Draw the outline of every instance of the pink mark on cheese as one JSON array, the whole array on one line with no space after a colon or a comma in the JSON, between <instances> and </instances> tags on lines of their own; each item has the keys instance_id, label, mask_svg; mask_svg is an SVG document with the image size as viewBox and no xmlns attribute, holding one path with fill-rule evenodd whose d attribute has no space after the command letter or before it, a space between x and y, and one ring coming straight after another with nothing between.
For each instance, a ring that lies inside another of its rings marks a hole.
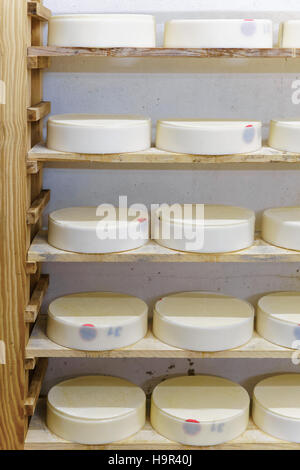
<instances>
[{"instance_id":1,"label":"pink mark on cheese","mask_svg":"<svg viewBox=\"0 0 300 470\"><path fill-rule=\"evenodd\" d=\"M244 19L244 21L248 21L249 22L254 21L254 19Z\"/></svg>"},{"instance_id":2,"label":"pink mark on cheese","mask_svg":"<svg viewBox=\"0 0 300 470\"><path fill-rule=\"evenodd\" d=\"M139 218L138 221L139 223L143 223L144 222L148 220L145 218Z\"/></svg>"},{"instance_id":3,"label":"pink mark on cheese","mask_svg":"<svg viewBox=\"0 0 300 470\"><path fill-rule=\"evenodd\" d=\"M250 128L254 126L250 124L246 126L246 128Z\"/></svg>"},{"instance_id":4,"label":"pink mark on cheese","mask_svg":"<svg viewBox=\"0 0 300 470\"><path fill-rule=\"evenodd\" d=\"M187 419L186 422L190 423L194 423L199 424L199 421L198 421L194 419Z\"/></svg>"},{"instance_id":5,"label":"pink mark on cheese","mask_svg":"<svg viewBox=\"0 0 300 470\"><path fill-rule=\"evenodd\" d=\"M84 324L83 327L92 327L92 328L96 326L92 324Z\"/></svg>"}]
</instances>

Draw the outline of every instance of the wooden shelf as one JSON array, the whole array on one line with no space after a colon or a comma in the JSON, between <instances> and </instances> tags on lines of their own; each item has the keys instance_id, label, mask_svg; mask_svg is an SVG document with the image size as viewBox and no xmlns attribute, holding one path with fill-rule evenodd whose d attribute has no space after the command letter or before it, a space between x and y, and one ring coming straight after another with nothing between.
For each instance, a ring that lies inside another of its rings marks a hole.
<instances>
[{"instance_id":1,"label":"wooden shelf","mask_svg":"<svg viewBox=\"0 0 300 470\"><path fill-rule=\"evenodd\" d=\"M37 1L28 1L27 6L28 11L28 15L42 22L47 22L51 17L51 11Z\"/></svg>"},{"instance_id":2,"label":"wooden shelf","mask_svg":"<svg viewBox=\"0 0 300 470\"><path fill-rule=\"evenodd\" d=\"M40 399L37 406L35 414L32 419L30 424L25 443L25 450L131 450L194 450L192 449L206 450L300 450L300 445L288 442L281 441L260 431L251 420L245 433L244 433L236 439L222 445L206 447L189 447L170 441L157 433L153 429L148 421L143 429L133 436L126 440L115 443L99 446L92 446L82 445L65 441L49 431L45 423L45 414L46 402L44 399Z\"/></svg>"},{"instance_id":3,"label":"wooden shelf","mask_svg":"<svg viewBox=\"0 0 300 470\"><path fill-rule=\"evenodd\" d=\"M300 163L300 154L280 151L265 146L260 150L254 153L218 156L206 155L197 155L181 154L163 151L153 148L140 152L120 154L93 155L89 154L81 154L61 152L49 149L43 144L37 144L28 152L27 163L40 162L65 162L69 163L80 162L89 162L110 163L123 165L140 163L145 164L220 164L229 163L276 163L280 162L285 163Z\"/></svg>"},{"instance_id":4,"label":"wooden shelf","mask_svg":"<svg viewBox=\"0 0 300 470\"><path fill-rule=\"evenodd\" d=\"M144 246L135 250L119 253L97 254L86 254L63 251L56 248L48 244L47 237L47 231L42 230L37 234L32 243L28 252L28 263L47 262L150 262L210 262L208 263L218 262L300 262L300 251L294 251L285 249L270 245L262 240L257 235L253 246L247 249L241 251L228 253L210 254L179 252L161 246L151 240Z\"/></svg>"},{"instance_id":5,"label":"wooden shelf","mask_svg":"<svg viewBox=\"0 0 300 470\"><path fill-rule=\"evenodd\" d=\"M267 341L254 332L253 338L246 344L241 347L231 350L216 352L200 352L184 350L173 347L159 341L153 334L151 330L151 325L147 334L144 338L134 345L116 350L99 352L92 352L69 349L52 342L46 335L46 315L41 315L36 323L29 340L26 350L26 359L32 358L58 357L105 358L178 358L176 359L185 358L291 358L293 350L278 346Z\"/></svg>"},{"instance_id":6,"label":"wooden shelf","mask_svg":"<svg viewBox=\"0 0 300 470\"><path fill-rule=\"evenodd\" d=\"M136 57L148 57L165 58L169 57L184 58L221 58L225 59L238 58L278 58L280 59L300 57L300 49L288 48L277 48L253 49L233 48L229 49L221 48L164 48L160 47L156 48L134 48L124 47L102 48L72 47L40 46L28 47L28 57L47 57L88 56L111 57L125 58Z\"/></svg>"}]
</instances>

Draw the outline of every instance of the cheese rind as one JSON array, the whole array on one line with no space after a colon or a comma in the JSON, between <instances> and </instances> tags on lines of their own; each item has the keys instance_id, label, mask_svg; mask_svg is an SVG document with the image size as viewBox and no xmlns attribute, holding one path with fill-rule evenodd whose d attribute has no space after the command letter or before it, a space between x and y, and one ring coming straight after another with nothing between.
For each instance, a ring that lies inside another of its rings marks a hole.
<instances>
[{"instance_id":1,"label":"cheese rind","mask_svg":"<svg viewBox=\"0 0 300 470\"><path fill-rule=\"evenodd\" d=\"M66 15L52 16L49 21L48 46L75 47L97 47L101 48L118 47L155 47L156 43L156 26L155 17L150 15L120 14L78 14L74 15Z\"/></svg>"},{"instance_id":2,"label":"cheese rind","mask_svg":"<svg viewBox=\"0 0 300 470\"><path fill-rule=\"evenodd\" d=\"M54 150L65 152L88 154L109 154L142 151L151 147L151 119L133 115L114 115L80 114L63 114L52 116L48 119L47 147Z\"/></svg>"},{"instance_id":3,"label":"cheese rind","mask_svg":"<svg viewBox=\"0 0 300 470\"><path fill-rule=\"evenodd\" d=\"M254 308L247 302L232 297L206 292L182 292L165 297L157 302L154 309L153 324L153 333L163 342L182 349L198 351L220 351L241 346L249 341L253 335Z\"/></svg>"},{"instance_id":4,"label":"cheese rind","mask_svg":"<svg viewBox=\"0 0 300 470\"><path fill-rule=\"evenodd\" d=\"M53 212L49 216L49 221L48 240L49 244L59 249L72 252L85 253L109 253L126 251L135 249L147 243L149 238L149 220L147 212L138 210L136 215L128 215L127 209L123 210L107 205L97 207L76 207L63 209Z\"/></svg>"},{"instance_id":5,"label":"cheese rind","mask_svg":"<svg viewBox=\"0 0 300 470\"><path fill-rule=\"evenodd\" d=\"M217 445L232 440L244 432L248 424L250 399L245 389L229 380L218 377L200 375L196 376L177 377L165 380L154 389L151 401L151 423L155 430L167 438L185 445L200 446Z\"/></svg>"},{"instance_id":6,"label":"cheese rind","mask_svg":"<svg viewBox=\"0 0 300 470\"><path fill-rule=\"evenodd\" d=\"M279 31L279 46L283 48L299 48L300 46L300 20L289 20L282 23L281 23Z\"/></svg>"},{"instance_id":7,"label":"cheese rind","mask_svg":"<svg viewBox=\"0 0 300 470\"><path fill-rule=\"evenodd\" d=\"M167 22L165 26L164 47L209 48L272 48L273 42L272 22L270 20L258 19L260 20L252 19L175 19Z\"/></svg>"},{"instance_id":8,"label":"cheese rind","mask_svg":"<svg viewBox=\"0 0 300 470\"><path fill-rule=\"evenodd\" d=\"M300 292L275 292L262 297L258 302L256 328L259 334L271 342L287 348L299 349L300 339Z\"/></svg>"},{"instance_id":9,"label":"cheese rind","mask_svg":"<svg viewBox=\"0 0 300 470\"><path fill-rule=\"evenodd\" d=\"M152 237L157 243L174 250L181 251L203 253L213 253L232 252L244 249L252 245L254 241L255 221L255 213L250 210L238 207L221 205L213 205L189 204L181 205L177 204L172 206L162 206L152 214Z\"/></svg>"},{"instance_id":10,"label":"cheese rind","mask_svg":"<svg viewBox=\"0 0 300 470\"><path fill-rule=\"evenodd\" d=\"M282 207L280 208L274 208L264 211L262 219L262 238L269 243L283 248L300 251L300 207Z\"/></svg>"},{"instance_id":11,"label":"cheese rind","mask_svg":"<svg viewBox=\"0 0 300 470\"><path fill-rule=\"evenodd\" d=\"M46 424L51 431L66 440L89 445L105 444L125 439L139 431L145 425L146 405L146 396L142 389L124 379L99 375L79 377L62 382L52 387L48 394Z\"/></svg>"},{"instance_id":12,"label":"cheese rind","mask_svg":"<svg viewBox=\"0 0 300 470\"><path fill-rule=\"evenodd\" d=\"M300 153L300 120L272 120L270 123L269 146L275 149L283 151Z\"/></svg>"},{"instance_id":13,"label":"cheese rind","mask_svg":"<svg viewBox=\"0 0 300 470\"><path fill-rule=\"evenodd\" d=\"M253 408L252 413L253 419L256 425L265 432L282 440L300 443L300 374L286 374L270 377L263 380L256 385L253 395Z\"/></svg>"},{"instance_id":14,"label":"cheese rind","mask_svg":"<svg viewBox=\"0 0 300 470\"><path fill-rule=\"evenodd\" d=\"M156 147L162 150L171 152L200 155L217 155L236 154L253 152L259 150L262 144L261 131L261 122L255 121L211 120L187 119L172 119L168 120L159 120L157 124L157 128Z\"/></svg>"},{"instance_id":15,"label":"cheese rind","mask_svg":"<svg viewBox=\"0 0 300 470\"><path fill-rule=\"evenodd\" d=\"M57 299L49 304L47 326L47 336L54 342L68 348L89 351L101 351L117 349L128 346L137 342L147 334L147 326L148 308L145 302L136 297L112 292L88 292L68 295Z\"/></svg>"}]
</instances>

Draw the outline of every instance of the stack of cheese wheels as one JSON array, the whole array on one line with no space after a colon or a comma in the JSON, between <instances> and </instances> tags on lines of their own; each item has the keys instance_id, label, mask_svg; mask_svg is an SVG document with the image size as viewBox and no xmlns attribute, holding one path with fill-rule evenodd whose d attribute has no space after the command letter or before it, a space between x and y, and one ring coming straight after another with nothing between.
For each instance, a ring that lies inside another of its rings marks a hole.
<instances>
[{"instance_id":1,"label":"stack of cheese wheels","mask_svg":"<svg viewBox=\"0 0 300 470\"><path fill-rule=\"evenodd\" d=\"M254 309L249 303L232 297L206 292L183 292L164 297L156 303L154 311L153 330L155 336L165 343L179 348L197 351L220 351L237 347L243 345L251 339L253 331L254 315Z\"/></svg>"},{"instance_id":2,"label":"stack of cheese wheels","mask_svg":"<svg viewBox=\"0 0 300 470\"><path fill-rule=\"evenodd\" d=\"M300 292L276 292L267 295L261 298L258 303L256 328L259 334L271 342L288 348L299 349L300 341Z\"/></svg>"},{"instance_id":3,"label":"stack of cheese wheels","mask_svg":"<svg viewBox=\"0 0 300 470\"><path fill-rule=\"evenodd\" d=\"M130 210L115 208L112 206L103 205L98 207L76 207L63 209L52 212L49 216L49 222L48 241L50 245L62 250L81 253L109 253L126 251L135 249L146 244L149 238L149 221L147 212L139 212L139 215L131 215Z\"/></svg>"},{"instance_id":4,"label":"stack of cheese wheels","mask_svg":"<svg viewBox=\"0 0 300 470\"><path fill-rule=\"evenodd\" d=\"M148 149L151 145L151 119L132 115L106 115L72 114L51 116L48 121L47 146L51 149L58 151L88 154L108 154L132 152L140 151Z\"/></svg>"},{"instance_id":5,"label":"stack of cheese wheels","mask_svg":"<svg viewBox=\"0 0 300 470\"><path fill-rule=\"evenodd\" d=\"M271 48L273 44L272 22L270 20L258 19L260 20L252 19L175 19L167 22L165 28L164 47L211 48Z\"/></svg>"},{"instance_id":6,"label":"stack of cheese wheels","mask_svg":"<svg viewBox=\"0 0 300 470\"><path fill-rule=\"evenodd\" d=\"M160 244L171 249L182 251L204 253L214 253L231 252L241 250L251 246L254 241L255 219L255 213L250 210L238 207L219 205L185 204L186 205L175 204L171 206L163 205L153 213L152 233L152 237Z\"/></svg>"},{"instance_id":7,"label":"stack of cheese wheels","mask_svg":"<svg viewBox=\"0 0 300 470\"><path fill-rule=\"evenodd\" d=\"M247 153L256 151L260 149L262 144L261 131L261 122L257 122L225 120L174 119L168 120L160 120L157 124L157 130L156 147L162 150L173 152L189 154L214 155L219 155Z\"/></svg>"},{"instance_id":8,"label":"stack of cheese wheels","mask_svg":"<svg viewBox=\"0 0 300 470\"><path fill-rule=\"evenodd\" d=\"M269 146L278 150L300 153L300 120L272 120L270 124Z\"/></svg>"},{"instance_id":9,"label":"stack of cheese wheels","mask_svg":"<svg viewBox=\"0 0 300 470\"><path fill-rule=\"evenodd\" d=\"M282 440L300 443L300 374L287 374L270 377L263 380L257 384L254 390L253 401L253 408L252 413L255 424L263 431Z\"/></svg>"},{"instance_id":10,"label":"stack of cheese wheels","mask_svg":"<svg viewBox=\"0 0 300 470\"><path fill-rule=\"evenodd\" d=\"M147 324L148 308L145 302L138 298L123 294L108 292L89 292L68 295L54 300L50 305L48 310L47 335L53 342L68 348L90 351L110 350L125 347L137 342L145 336L147 331Z\"/></svg>"},{"instance_id":11,"label":"stack of cheese wheels","mask_svg":"<svg viewBox=\"0 0 300 470\"><path fill-rule=\"evenodd\" d=\"M283 248L295 250L300 250L300 207L283 207L281 208L274 208L264 211L262 221L262 238L269 243Z\"/></svg>"},{"instance_id":12,"label":"stack of cheese wheels","mask_svg":"<svg viewBox=\"0 0 300 470\"><path fill-rule=\"evenodd\" d=\"M85 376L67 380L56 385L49 391L47 403L47 426L54 433L66 440L88 445L105 444L125 439L139 431L145 425L146 403L146 397L142 389L124 379L105 376Z\"/></svg>"},{"instance_id":13,"label":"stack of cheese wheels","mask_svg":"<svg viewBox=\"0 0 300 470\"><path fill-rule=\"evenodd\" d=\"M49 21L48 46L75 47L97 47L101 48L108 47L155 47L156 43L156 28L155 19L152 15L126 14L78 14L74 15L67 15L53 16Z\"/></svg>"},{"instance_id":14,"label":"stack of cheese wheels","mask_svg":"<svg viewBox=\"0 0 300 470\"><path fill-rule=\"evenodd\" d=\"M299 48L300 46L300 20L291 20L283 22L280 26L279 35L279 46L285 48Z\"/></svg>"},{"instance_id":15,"label":"stack of cheese wheels","mask_svg":"<svg viewBox=\"0 0 300 470\"><path fill-rule=\"evenodd\" d=\"M249 404L250 400L248 394L244 388L226 379L210 376L187 376L168 379L157 386L153 391L151 405L151 424L158 433L173 441L192 446L204 446L217 445L234 439L244 432L247 427L249 418Z\"/></svg>"}]
</instances>

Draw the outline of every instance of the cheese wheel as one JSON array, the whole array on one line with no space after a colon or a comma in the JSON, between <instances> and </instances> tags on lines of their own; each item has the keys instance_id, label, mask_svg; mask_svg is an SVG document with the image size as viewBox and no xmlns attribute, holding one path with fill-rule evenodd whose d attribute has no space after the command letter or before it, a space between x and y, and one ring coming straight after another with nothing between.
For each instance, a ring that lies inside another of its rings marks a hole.
<instances>
[{"instance_id":1,"label":"cheese wheel","mask_svg":"<svg viewBox=\"0 0 300 470\"><path fill-rule=\"evenodd\" d=\"M63 152L68 152L88 154L108 154L132 152L140 151L148 149L151 145L151 120L147 118L131 115L104 115L82 114L65 114L50 117L48 121L47 147L51 149Z\"/></svg>"},{"instance_id":2,"label":"cheese wheel","mask_svg":"<svg viewBox=\"0 0 300 470\"><path fill-rule=\"evenodd\" d=\"M282 23L281 23L279 31L279 46L283 48L300 48L300 20L289 20Z\"/></svg>"},{"instance_id":3,"label":"cheese wheel","mask_svg":"<svg viewBox=\"0 0 300 470\"><path fill-rule=\"evenodd\" d=\"M137 342L145 336L147 331L147 318L148 308L145 302L138 298L128 295L110 292L88 292L69 295L55 299L48 307L47 336L56 343L64 347L89 351L99 351L110 350L125 347Z\"/></svg>"},{"instance_id":4,"label":"cheese wheel","mask_svg":"<svg viewBox=\"0 0 300 470\"><path fill-rule=\"evenodd\" d=\"M89 445L97 445L109 443L125 439L139 431L145 425L146 403L146 397L142 389L124 379L97 375L73 378L60 383L51 388L48 394L46 423L49 429L60 437L66 440Z\"/></svg>"},{"instance_id":5,"label":"cheese wheel","mask_svg":"<svg viewBox=\"0 0 300 470\"><path fill-rule=\"evenodd\" d=\"M300 153L300 120L272 120L270 124L269 146L275 149L284 151Z\"/></svg>"},{"instance_id":6,"label":"cheese wheel","mask_svg":"<svg viewBox=\"0 0 300 470\"><path fill-rule=\"evenodd\" d=\"M295 349L299 349L300 341L300 292L275 292L262 297L258 302L256 328L259 334L271 342L284 347Z\"/></svg>"},{"instance_id":7,"label":"cheese wheel","mask_svg":"<svg viewBox=\"0 0 300 470\"><path fill-rule=\"evenodd\" d=\"M182 292L165 297L157 302L154 309L153 328L154 335L163 342L182 349L198 351L220 351L237 347L243 345L251 339L253 331L254 315L254 308L247 302L232 297L206 292Z\"/></svg>"},{"instance_id":8,"label":"cheese wheel","mask_svg":"<svg viewBox=\"0 0 300 470\"><path fill-rule=\"evenodd\" d=\"M75 14L71 15L52 16L49 21L48 46L75 47L97 47L101 48L116 47L155 47L156 43L156 30L155 17L150 15L128 14Z\"/></svg>"},{"instance_id":9,"label":"cheese wheel","mask_svg":"<svg viewBox=\"0 0 300 470\"><path fill-rule=\"evenodd\" d=\"M260 20L252 19L175 19L167 22L165 27L164 46L169 47L206 48L272 48L273 42L272 22L270 20L258 19Z\"/></svg>"},{"instance_id":10,"label":"cheese wheel","mask_svg":"<svg viewBox=\"0 0 300 470\"><path fill-rule=\"evenodd\" d=\"M171 378L159 384L153 391L151 403L151 424L158 433L169 439L186 445L199 446L217 445L236 438L246 430L249 418L249 406L250 400L247 391L239 385L228 380L218 377L200 375Z\"/></svg>"},{"instance_id":11,"label":"cheese wheel","mask_svg":"<svg viewBox=\"0 0 300 470\"><path fill-rule=\"evenodd\" d=\"M264 211L262 221L262 238L269 243L284 248L294 250L300 250L300 207L284 207L280 208L274 208Z\"/></svg>"},{"instance_id":12,"label":"cheese wheel","mask_svg":"<svg viewBox=\"0 0 300 470\"><path fill-rule=\"evenodd\" d=\"M206 253L212 253L231 252L244 249L252 245L254 241L255 217L255 213L250 210L238 207L221 205L214 205L188 204L182 205L176 204L172 206L162 206L152 214L152 237L160 244L171 249L179 251Z\"/></svg>"},{"instance_id":13,"label":"cheese wheel","mask_svg":"<svg viewBox=\"0 0 300 470\"><path fill-rule=\"evenodd\" d=\"M157 130L156 147L162 150L166 151L189 154L216 155L236 154L253 152L259 150L262 144L261 131L261 122L253 121L213 120L183 119L172 119L168 120L160 120L157 124Z\"/></svg>"},{"instance_id":14,"label":"cheese wheel","mask_svg":"<svg viewBox=\"0 0 300 470\"><path fill-rule=\"evenodd\" d=\"M105 205L97 207L76 207L63 209L52 212L49 216L49 223L48 240L49 244L59 249L72 252L85 253L109 253L126 251L135 249L146 244L149 238L149 221L147 212L143 211L137 211L137 215L128 215L127 209L123 210L108 205L108 212L104 209Z\"/></svg>"},{"instance_id":15,"label":"cheese wheel","mask_svg":"<svg viewBox=\"0 0 300 470\"><path fill-rule=\"evenodd\" d=\"M260 429L269 434L283 440L300 443L300 374L286 374L270 377L263 380L256 385L253 396L253 407L252 414L254 422Z\"/></svg>"}]
</instances>

